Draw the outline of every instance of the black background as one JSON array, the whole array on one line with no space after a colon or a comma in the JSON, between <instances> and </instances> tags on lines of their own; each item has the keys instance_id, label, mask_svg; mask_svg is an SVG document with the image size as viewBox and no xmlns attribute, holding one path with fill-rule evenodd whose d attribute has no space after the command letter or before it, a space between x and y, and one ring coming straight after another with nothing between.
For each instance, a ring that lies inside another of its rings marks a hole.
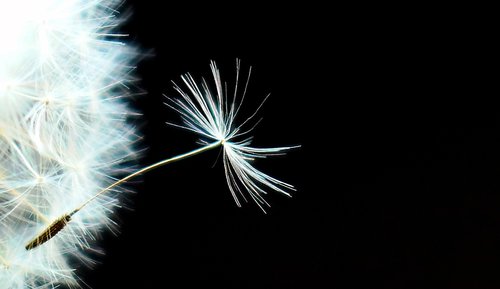
<instances>
[{"instance_id":1,"label":"black background","mask_svg":"<svg viewBox=\"0 0 500 289\"><path fill-rule=\"evenodd\" d=\"M142 80L139 86L148 93L135 98L135 105L143 114L141 120L145 151L143 165L196 148L196 136L165 125L165 121L179 121L179 117L163 105L163 94L175 95L170 81L187 72L208 77L210 60L217 61L226 80L233 80L235 58L241 58L244 67L254 66L245 112L250 114L268 92L272 95L260 113L264 119L255 131L255 147L301 144L302 148L282 157L257 162L256 167L296 186L298 190L291 199L272 192L268 197L272 206L265 215L252 203L236 208L227 188L217 150L150 172L132 187L139 193L130 197L132 210L120 210L121 234L117 237L105 233L102 245L106 253L93 270L81 270L84 281L93 288L358 288L495 288L499 286L500 226L498 176L498 117L485 85L493 79L477 65L488 65L481 53L484 38L474 30L466 16L454 17L451 10L443 10L435 13L400 7L322 7L311 3L271 7L267 4L247 3L202 6L192 3L182 5L130 1L125 5L134 11L123 30L130 34L130 40L152 55L140 62L137 73Z\"/></svg>"}]
</instances>

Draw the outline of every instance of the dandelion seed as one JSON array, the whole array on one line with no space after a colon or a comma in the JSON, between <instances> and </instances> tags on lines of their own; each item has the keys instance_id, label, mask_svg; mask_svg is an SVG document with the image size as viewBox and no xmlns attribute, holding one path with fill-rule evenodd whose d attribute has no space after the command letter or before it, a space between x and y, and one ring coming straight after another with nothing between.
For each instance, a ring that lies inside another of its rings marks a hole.
<instances>
[{"instance_id":1,"label":"dandelion seed","mask_svg":"<svg viewBox=\"0 0 500 289\"><path fill-rule=\"evenodd\" d=\"M241 136L250 133L254 128L241 132L242 127L255 116L261 104L255 113L239 126L234 128L235 118L245 96L246 86L239 103L232 99L231 108L227 111L228 100L226 94L220 89L222 86L221 77L214 61L211 66L217 89L217 98L210 91L205 80L203 80L203 90L200 90L193 78L188 74L182 77L193 95L185 94L179 86L175 86L177 90L182 96L182 100L168 98L172 103L170 107L180 113L185 122L184 126L171 124L175 126L190 130L215 141L209 144L206 140L200 141L204 144L201 148L167 159L163 160L141 169L117 181L103 189L72 211L60 217L35 237L25 246L26 250L30 250L48 241L68 224L72 216L99 197L108 192L113 188L139 175L167 164L181 160L221 146L224 148L224 168L227 181L230 191L237 205L241 206L237 194L246 200L244 192L248 193L264 212L263 204L269 206L261 194L266 194L266 187L289 196L288 190L294 190L293 186L272 177L254 168L249 162L255 159L273 155L280 155L289 150L300 146L294 146L271 148L259 148L249 147L252 138L248 137L241 141L235 140ZM237 60L237 81L239 78L240 61ZM233 97L237 96L237 85ZM191 96L197 101L192 101Z\"/></svg>"}]
</instances>

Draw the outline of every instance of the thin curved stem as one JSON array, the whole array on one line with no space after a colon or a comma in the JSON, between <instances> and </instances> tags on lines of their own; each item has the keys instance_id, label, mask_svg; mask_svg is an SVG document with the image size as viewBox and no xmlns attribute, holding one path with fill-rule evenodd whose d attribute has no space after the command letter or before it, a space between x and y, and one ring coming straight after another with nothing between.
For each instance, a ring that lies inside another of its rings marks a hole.
<instances>
[{"instance_id":1,"label":"thin curved stem","mask_svg":"<svg viewBox=\"0 0 500 289\"><path fill-rule=\"evenodd\" d=\"M25 246L26 250L30 250L39 246L50 240L53 237L59 232L64 229L66 225L70 222L72 216L98 197L113 188L137 176L167 164L181 160L201 153L218 147L224 144L224 140L220 140L197 149L171 158L163 160L143 168L117 181L103 189L87 200L81 205L68 214L65 214L53 222L34 238ZM4 262L0 255L0 262Z\"/></svg>"},{"instance_id":2,"label":"thin curved stem","mask_svg":"<svg viewBox=\"0 0 500 289\"><path fill-rule=\"evenodd\" d=\"M167 164L181 160L201 153L218 147L223 144L223 141L219 141L212 143L195 150L164 160L158 162L143 168L119 180L105 188L89 199L75 210L68 215L72 216L73 215L84 207L89 203L104 193L117 186L137 176Z\"/></svg>"}]
</instances>

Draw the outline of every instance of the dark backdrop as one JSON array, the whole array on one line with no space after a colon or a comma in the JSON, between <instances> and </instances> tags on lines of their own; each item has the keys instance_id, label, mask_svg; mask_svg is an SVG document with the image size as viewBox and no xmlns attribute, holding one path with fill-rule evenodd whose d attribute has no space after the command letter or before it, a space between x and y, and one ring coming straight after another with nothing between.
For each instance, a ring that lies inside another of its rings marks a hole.
<instances>
[{"instance_id":1,"label":"dark backdrop","mask_svg":"<svg viewBox=\"0 0 500 289\"><path fill-rule=\"evenodd\" d=\"M121 234L117 237L107 233L102 244L106 254L94 270L83 270L84 280L93 288L468 288L497 288L500 248L498 117L490 97L495 96L483 87L493 79L475 65L485 60L479 52L483 38L470 28L466 18L447 18L454 13L429 9L421 12L401 7L324 7L309 3L272 6L254 2L222 5L185 3L181 5L127 1L134 14L122 29L130 34L129 39L153 55L140 62L137 73L142 80L139 86L148 93L137 97L134 104L144 115L141 119L145 151L143 165L196 148L196 136L165 125L164 121L179 121L179 117L163 105L163 94L175 95L170 81L179 79L179 74L209 75L209 60L216 60L227 80L233 78L235 58L242 59L243 67L254 66L245 112L250 114L268 92L271 96L260 114L264 119L255 131L255 147L301 144L302 148L282 157L257 162L256 167L296 186L298 190L291 199L272 192L268 198L272 206L265 215L252 203L236 208L225 182L222 165L215 150L146 174L140 183L132 185L137 194L130 197L132 210L120 210Z\"/></svg>"}]
</instances>

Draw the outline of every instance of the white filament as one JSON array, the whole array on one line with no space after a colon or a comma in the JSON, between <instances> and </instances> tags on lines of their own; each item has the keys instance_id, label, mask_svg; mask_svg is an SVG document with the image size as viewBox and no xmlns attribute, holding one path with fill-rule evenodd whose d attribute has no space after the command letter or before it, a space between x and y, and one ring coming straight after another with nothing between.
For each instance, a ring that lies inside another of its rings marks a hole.
<instances>
[{"instance_id":1,"label":"white filament","mask_svg":"<svg viewBox=\"0 0 500 289\"><path fill-rule=\"evenodd\" d=\"M247 90L248 80L250 76L249 72L245 86L240 96L238 85L240 74L240 60L236 62L236 83L232 96L228 94L215 62L211 62L211 67L215 90L211 89L205 78L198 84L189 73L181 77L187 90L183 90L180 86L174 85L181 96L180 99L169 98L169 106L180 114L184 122L184 125L170 124L197 133L205 139L221 141L224 148L224 168L228 186L237 205L241 206L239 198L246 200L246 194L264 211L263 205L269 206L262 195L267 193L268 188L289 196L288 190L294 190L293 186L270 176L255 168L251 163L254 159L283 154L289 150L300 146L291 146L272 148L257 148L251 147L251 137L241 140L237 140L242 136L247 135L252 132L253 128L243 130L244 126L254 117L262 105L253 114L240 124L237 124L236 119ZM201 143L208 144L203 139Z\"/></svg>"}]
</instances>

